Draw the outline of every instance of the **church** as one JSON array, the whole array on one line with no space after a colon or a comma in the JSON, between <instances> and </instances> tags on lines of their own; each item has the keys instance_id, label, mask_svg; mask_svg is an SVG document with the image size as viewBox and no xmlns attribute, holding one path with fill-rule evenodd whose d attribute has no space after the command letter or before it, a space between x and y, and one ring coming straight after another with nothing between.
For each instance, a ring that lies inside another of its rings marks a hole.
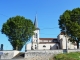
<instances>
[{"instance_id":1,"label":"church","mask_svg":"<svg viewBox=\"0 0 80 60\"><path fill-rule=\"evenodd\" d=\"M73 43L68 40L69 38L70 37L66 37L64 33L61 32L57 37L58 38L42 38L38 37L41 35L39 35L40 29L38 27L37 17L35 17L34 25L36 29L34 32L34 35L32 37L31 43L27 44L26 46L26 50L50 50L63 49L77 49L77 45L75 41L75 43Z\"/></svg>"}]
</instances>

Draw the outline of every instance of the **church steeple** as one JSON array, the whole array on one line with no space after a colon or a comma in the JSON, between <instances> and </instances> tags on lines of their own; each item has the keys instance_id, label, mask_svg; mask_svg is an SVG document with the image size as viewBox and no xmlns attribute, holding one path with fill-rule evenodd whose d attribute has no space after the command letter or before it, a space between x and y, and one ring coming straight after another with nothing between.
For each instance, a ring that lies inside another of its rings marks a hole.
<instances>
[{"instance_id":1,"label":"church steeple","mask_svg":"<svg viewBox=\"0 0 80 60\"><path fill-rule=\"evenodd\" d=\"M32 37L32 44L31 49L36 50L40 49L39 48L39 30L41 29L38 28L37 15L35 17L34 25L36 29L35 28L34 35Z\"/></svg>"},{"instance_id":2,"label":"church steeple","mask_svg":"<svg viewBox=\"0 0 80 60\"><path fill-rule=\"evenodd\" d=\"M35 28L39 30L38 25L37 19L37 15L36 13L34 24Z\"/></svg>"},{"instance_id":3,"label":"church steeple","mask_svg":"<svg viewBox=\"0 0 80 60\"><path fill-rule=\"evenodd\" d=\"M37 16L37 15L36 13L34 24L35 28L38 28Z\"/></svg>"}]
</instances>

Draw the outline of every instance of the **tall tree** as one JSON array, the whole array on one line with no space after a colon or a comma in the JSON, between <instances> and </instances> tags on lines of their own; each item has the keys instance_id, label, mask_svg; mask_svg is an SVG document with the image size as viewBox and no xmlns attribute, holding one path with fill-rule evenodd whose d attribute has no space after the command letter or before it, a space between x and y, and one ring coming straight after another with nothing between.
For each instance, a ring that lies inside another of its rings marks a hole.
<instances>
[{"instance_id":1,"label":"tall tree","mask_svg":"<svg viewBox=\"0 0 80 60\"><path fill-rule=\"evenodd\" d=\"M67 35L71 37L70 40L72 41L76 41L77 43L77 48L79 48L80 34L80 8L76 8L72 10L66 10L61 16L60 14L59 22L59 26L61 30L61 31L65 31L65 27L66 27L66 31Z\"/></svg>"},{"instance_id":2,"label":"tall tree","mask_svg":"<svg viewBox=\"0 0 80 60\"><path fill-rule=\"evenodd\" d=\"M8 19L6 23L3 24L1 32L3 33L1 34L5 34L9 39L8 40L11 44L13 48L13 50L21 50L28 40L30 40L31 36L35 33L33 32L35 29L33 22L29 19L24 18L26 17L20 16L14 16L16 17L12 17Z\"/></svg>"}]
</instances>

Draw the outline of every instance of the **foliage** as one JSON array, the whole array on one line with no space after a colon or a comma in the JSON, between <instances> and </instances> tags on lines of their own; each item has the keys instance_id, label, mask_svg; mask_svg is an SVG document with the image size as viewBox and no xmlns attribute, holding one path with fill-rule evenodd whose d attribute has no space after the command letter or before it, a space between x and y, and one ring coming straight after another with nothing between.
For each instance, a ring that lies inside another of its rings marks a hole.
<instances>
[{"instance_id":1,"label":"foliage","mask_svg":"<svg viewBox=\"0 0 80 60\"><path fill-rule=\"evenodd\" d=\"M11 44L13 48L13 50L21 50L22 48L29 39L30 41L30 39L33 34L33 30L34 32L35 28L31 20L29 19L24 18L26 17L20 16L16 16L14 17L10 17L7 21L7 22L3 24L1 32L3 33L1 34L5 34L9 39L8 40Z\"/></svg>"},{"instance_id":2,"label":"foliage","mask_svg":"<svg viewBox=\"0 0 80 60\"><path fill-rule=\"evenodd\" d=\"M80 36L80 8L76 8L72 10L66 10L61 16L60 14L59 23L59 28L62 29L60 30L64 32L66 30L67 35L71 37L70 40L72 41L76 41L77 43L77 48L79 48L79 44ZM66 28L66 29L65 30L65 28Z\"/></svg>"},{"instance_id":3,"label":"foliage","mask_svg":"<svg viewBox=\"0 0 80 60\"><path fill-rule=\"evenodd\" d=\"M79 56L80 56L79 53L80 55L80 52L71 52L71 53L59 54L54 56L53 59L54 60L79 60L80 58Z\"/></svg>"}]
</instances>

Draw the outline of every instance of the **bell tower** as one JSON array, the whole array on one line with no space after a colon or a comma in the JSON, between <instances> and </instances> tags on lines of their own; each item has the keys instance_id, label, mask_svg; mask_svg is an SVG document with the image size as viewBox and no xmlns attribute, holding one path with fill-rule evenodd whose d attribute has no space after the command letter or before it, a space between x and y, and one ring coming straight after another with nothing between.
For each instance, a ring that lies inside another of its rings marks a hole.
<instances>
[{"instance_id":1,"label":"bell tower","mask_svg":"<svg viewBox=\"0 0 80 60\"><path fill-rule=\"evenodd\" d=\"M41 29L38 28L37 15L35 17L34 25L36 29L35 28L34 35L32 37L32 41L31 50L38 50L39 48L39 30Z\"/></svg>"}]
</instances>

